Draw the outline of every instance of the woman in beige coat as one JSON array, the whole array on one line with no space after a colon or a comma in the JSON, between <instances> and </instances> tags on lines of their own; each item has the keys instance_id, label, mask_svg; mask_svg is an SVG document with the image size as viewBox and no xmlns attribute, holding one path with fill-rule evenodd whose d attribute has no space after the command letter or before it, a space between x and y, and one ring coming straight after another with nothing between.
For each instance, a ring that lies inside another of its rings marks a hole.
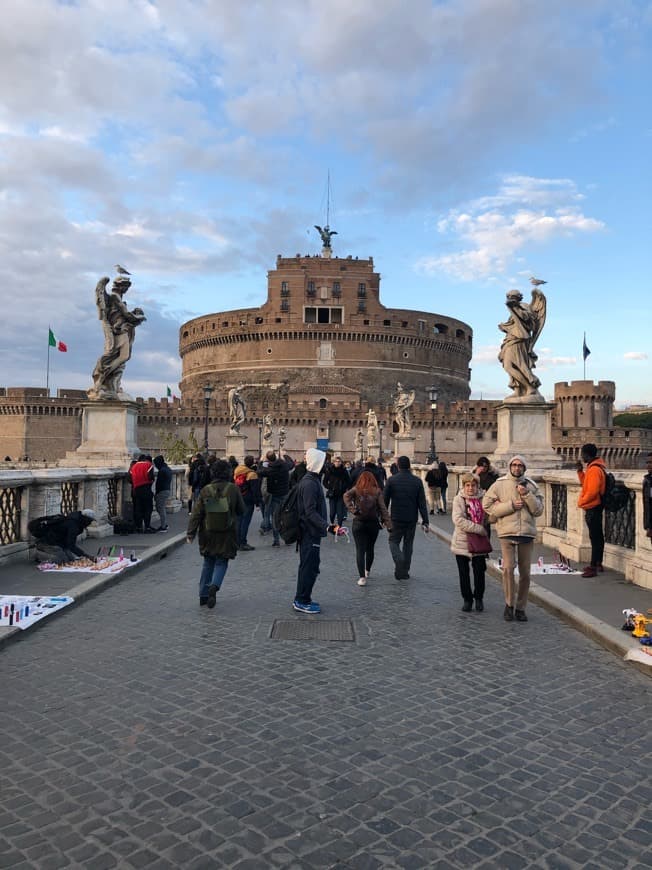
<instances>
[{"instance_id":1,"label":"woman in beige coat","mask_svg":"<svg viewBox=\"0 0 652 870\"><path fill-rule=\"evenodd\" d=\"M454 528L451 544L451 550L455 554L458 570L461 594L464 601L461 611L472 612L474 599L476 611L480 612L484 610L483 600L485 589L486 555L478 555L470 552L467 533L474 533L488 538L485 516L479 493L478 477L467 472L460 477L461 491L455 496L452 506L452 517ZM473 574L473 590L471 586L470 572L472 568Z\"/></svg>"}]
</instances>

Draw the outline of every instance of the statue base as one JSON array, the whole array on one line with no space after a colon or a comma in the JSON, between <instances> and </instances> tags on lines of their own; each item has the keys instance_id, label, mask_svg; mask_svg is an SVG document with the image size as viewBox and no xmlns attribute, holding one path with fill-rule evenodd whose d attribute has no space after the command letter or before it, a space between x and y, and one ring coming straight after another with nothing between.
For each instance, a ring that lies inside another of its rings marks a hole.
<instances>
[{"instance_id":1,"label":"statue base","mask_svg":"<svg viewBox=\"0 0 652 870\"><path fill-rule=\"evenodd\" d=\"M397 434L394 438L394 451L396 457L403 456L407 456L413 463L415 456L415 447L416 437L409 434Z\"/></svg>"},{"instance_id":2,"label":"statue base","mask_svg":"<svg viewBox=\"0 0 652 870\"><path fill-rule=\"evenodd\" d=\"M247 436L239 433L233 433L229 432L226 436L226 444L225 449L227 458L233 455L241 465L246 454L246 444Z\"/></svg>"},{"instance_id":3,"label":"statue base","mask_svg":"<svg viewBox=\"0 0 652 870\"><path fill-rule=\"evenodd\" d=\"M119 401L98 401L84 403L83 408L81 445L74 451L68 451L64 459L58 461L60 467L128 467L131 461L140 452L136 440L138 409L137 403Z\"/></svg>"},{"instance_id":4,"label":"statue base","mask_svg":"<svg viewBox=\"0 0 652 870\"><path fill-rule=\"evenodd\" d=\"M380 455L380 446L379 442L369 441L367 444L367 455L375 458L376 460Z\"/></svg>"},{"instance_id":5,"label":"statue base","mask_svg":"<svg viewBox=\"0 0 652 870\"><path fill-rule=\"evenodd\" d=\"M552 449L552 413L556 405L536 400L529 403L521 399L517 402L506 401L497 408L497 446L491 458L494 465L500 469L506 469L511 457L519 453L525 458L528 471L560 468L564 459Z\"/></svg>"}]
</instances>

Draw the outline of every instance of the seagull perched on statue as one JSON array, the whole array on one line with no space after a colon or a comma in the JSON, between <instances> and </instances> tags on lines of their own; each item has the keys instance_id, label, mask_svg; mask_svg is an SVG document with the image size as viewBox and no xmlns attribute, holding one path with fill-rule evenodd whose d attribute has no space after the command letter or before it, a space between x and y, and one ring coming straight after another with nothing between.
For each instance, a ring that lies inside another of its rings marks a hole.
<instances>
[{"instance_id":1,"label":"seagull perched on statue","mask_svg":"<svg viewBox=\"0 0 652 870\"><path fill-rule=\"evenodd\" d=\"M119 264L116 264L114 267L118 273L118 274L123 275L129 276L132 274L129 272L123 267Z\"/></svg>"},{"instance_id":2,"label":"seagull perched on statue","mask_svg":"<svg viewBox=\"0 0 652 870\"><path fill-rule=\"evenodd\" d=\"M537 287L543 285L547 283L545 280L538 279L534 277L530 277L530 283L534 286L532 287Z\"/></svg>"}]
</instances>

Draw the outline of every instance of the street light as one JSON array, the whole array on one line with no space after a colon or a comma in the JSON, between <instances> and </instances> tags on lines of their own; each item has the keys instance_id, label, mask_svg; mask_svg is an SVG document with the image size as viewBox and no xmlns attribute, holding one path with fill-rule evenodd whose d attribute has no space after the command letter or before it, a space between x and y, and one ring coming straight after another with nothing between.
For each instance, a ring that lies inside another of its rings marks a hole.
<instances>
[{"instance_id":1,"label":"street light","mask_svg":"<svg viewBox=\"0 0 652 870\"><path fill-rule=\"evenodd\" d=\"M433 463L437 460L435 444L435 415L437 408L437 404L438 392L436 387L433 385L428 388L429 399L431 407L431 432L430 451L428 459L428 463Z\"/></svg>"},{"instance_id":2,"label":"street light","mask_svg":"<svg viewBox=\"0 0 652 870\"><path fill-rule=\"evenodd\" d=\"M210 384L206 383L203 389L204 393L204 407L205 411L204 426L204 449L207 454L208 451L208 433L209 411L209 405L212 393L214 388Z\"/></svg>"},{"instance_id":3,"label":"street light","mask_svg":"<svg viewBox=\"0 0 652 870\"><path fill-rule=\"evenodd\" d=\"M379 431L379 449L381 461L384 457L383 450L383 441L382 443L383 432L385 425L385 421L381 421L378 423Z\"/></svg>"},{"instance_id":4,"label":"street light","mask_svg":"<svg viewBox=\"0 0 652 870\"><path fill-rule=\"evenodd\" d=\"M259 418L256 422L258 427L258 459L260 459L262 455L262 438L263 424L263 420Z\"/></svg>"}]
</instances>

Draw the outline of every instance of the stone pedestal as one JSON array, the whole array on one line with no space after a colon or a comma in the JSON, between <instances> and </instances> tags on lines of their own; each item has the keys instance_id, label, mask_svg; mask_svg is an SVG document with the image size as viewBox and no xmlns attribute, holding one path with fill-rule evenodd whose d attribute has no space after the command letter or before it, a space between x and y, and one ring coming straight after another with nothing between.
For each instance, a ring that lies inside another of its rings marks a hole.
<instances>
[{"instance_id":1,"label":"stone pedestal","mask_svg":"<svg viewBox=\"0 0 652 870\"><path fill-rule=\"evenodd\" d=\"M511 402L507 400L497 408L497 446L491 458L493 463L500 469L505 469L511 457L516 454L523 455L527 464L528 474L536 470L560 468L564 459L552 449L552 415L555 405L544 401L525 401Z\"/></svg>"},{"instance_id":2,"label":"stone pedestal","mask_svg":"<svg viewBox=\"0 0 652 870\"><path fill-rule=\"evenodd\" d=\"M367 456L371 456L377 458L380 454L380 446L379 441L371 440L367 442Z\"/></svg>"},{"instance_id":3,"label":"stone pedestal","mask_svg":"<svg viewBox=\"0 0 652 870\"><path fill-rule=\"evenodd\" d=\"M233 455L242 465L246 452L246 444L247 436L243 434L229 432L226 437L226 445L225 449L227 458Z\"/></svg>"},{"instance_id":4,"label":"stone pedestal","mask_svg":"<svg viewBox=\"0 0 652 870\"><path fill-rule=\"evenodd\" d=\"M397 434L394 438L394 449L396 457L403 456L407 456L413 463L415 455L415 448L416 436L412 436L411 434Z\"/></svg>"},{"instance_id":5,"label":"stone pedestal","mask_svg":"<svg viewBox=\"0 0 652 870\"><path fill-rule=\"evenodd\" d=\"M136 440L138 405L134 402L110 401L86 402L83 406L81 445L76 450L67 453L65 458L59 461L58 465L64 467L128 467L132 459L140 452Z\"/></svg>"}]
</instances>

